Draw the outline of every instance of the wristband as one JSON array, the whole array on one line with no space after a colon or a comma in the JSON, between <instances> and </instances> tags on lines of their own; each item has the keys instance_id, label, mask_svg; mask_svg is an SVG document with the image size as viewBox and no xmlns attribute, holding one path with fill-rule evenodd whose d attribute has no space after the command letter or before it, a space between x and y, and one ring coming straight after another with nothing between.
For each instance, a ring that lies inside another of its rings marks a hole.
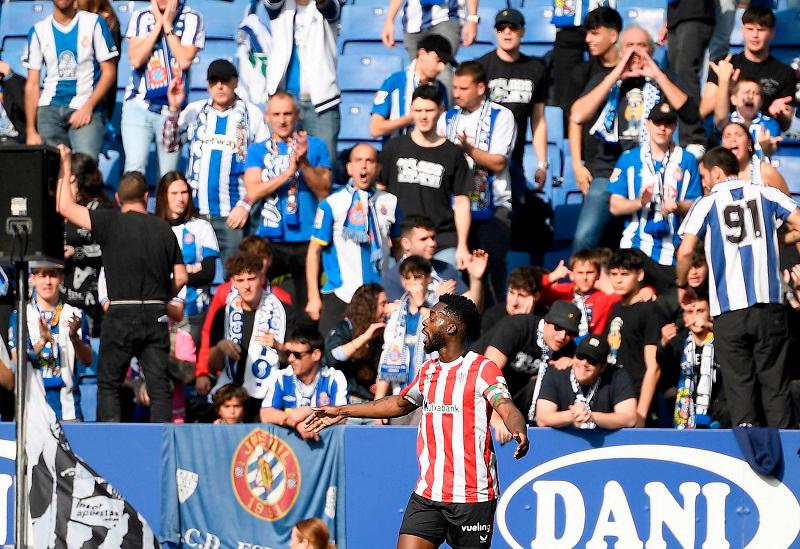
<instances>
[{"instance_id":1,"label":"wristband","mask_svg":"<svg viewBox=\"0 0 800 549\"><path fill-rule=\"evenodd\" d=\"M164 31L165 36L169 36L171 35L175 36L174 27L168 31Z\"/></svg>"},{"instance_id":2,"label":"wristband","mask_svg":"<svg viewBox=\"0 0 800 549\"><path fill-rule=\"evenodd\" d=\"M247 211L249 214L250 212L252 207L250 203L245 200L241 199L237 202L235 207L241 207Z\"/></svg>"},{"instance_id":3,"label":"wristband","mask_svg":"<svg viewBox=\"0 0 800 549\"><path fill-rule=\"evenodd\" d=\"M538 162L537 165L537 169L545 169L545 170L549 168L549 161L545 161L541 162Z\"/></svg>"},{"instance_id":4,"label":"wristband","mask_svg":"<svg viewBox=\"0 0 800 549\"><path fill-rule=\"evenodd\" d=\"M473 23L478 24L480 21L480 16L476 14L474 15L469 15L466 17L466 21L470 23Z\"/></svg>"},{"instance_id":5,"label":"wristband","mask_svg":"<svg viewBox=\"0 0 800 549\"><path fill-rule=\"evenodd\" d=\"M687 280L687 282L681 283L676 283L677 288L680 289L687 289L689 285Z\"/></svg>"}]
</instances>

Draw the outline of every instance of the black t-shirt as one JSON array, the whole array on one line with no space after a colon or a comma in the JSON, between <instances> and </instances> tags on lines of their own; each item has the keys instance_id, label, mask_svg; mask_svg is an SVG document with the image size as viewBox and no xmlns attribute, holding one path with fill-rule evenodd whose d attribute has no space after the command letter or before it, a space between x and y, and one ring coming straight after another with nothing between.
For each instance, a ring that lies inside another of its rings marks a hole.
<instances>
[{"instance_id":1,"label":"black t-shirt","mask_svg":"<svg viewBox=\"0 0 800 549\"><path fill-rule=\"evenodd\" d=\"M503 373L516 406L525 413L530 407L536 372L541 364L542 351L537 342L537 330L541 317L532 314L508 316L502 320L487 338L480 340L486 347L493 346L507 357L507 364L503 369ZM572 342L560 350L550 354L550 360L555 360L563 356L572 356L575 348Z\"/></svg>"},{"instance_id":2,"label":"black t-shirt","mask_svg":"<svg viewBox=\"0 0 800 549\"><path fill-rule=\"evenodd\" d=\"M242 349L242 353L238 362L233 382L238 385L243 385L247 358L247 348L251 339L255 321L256 311L243 311L243 323L240 346ZM214 347L220 340L227 339L224 328L226 307L222 307L215 312L212 323L210 335L210 347Z\"/></svg>"},{"instance_id":3,"label":"black t-shirt","mask_svg":"<svg viewBox=\"0 0 800 549\"><path fill-rule=\"evenodd\" d=\"M171 298L171 277L174 265L184 263L177 239L168 223L162 219L151 215L135 212L123 213L115 209L89 210L92 234L101 248L107 284L109 300L161 300L165 302Z\"/></svg>"},{"instance_id":4,"label":"black t-shirt","mask_svg":"<svg viewBox=\"0 0 800 549\"><path fill-rule=\"evenodd\" d=\"M482 315L481 326L481 332L482 336L490 333L498 324L501 320L508 316L508 313L506 309L506 303L503 301L485 310Z\"/></svg>"},{"instance_id":5,"label":"black t-shirt","mask_svg":"<svg viewBox=\"0 0 800 549\"><path fill-rule=\"evenodd\" d=\"M715 20L715 13L714 0L678 0L675 2L669 2L667 12L667 23L670 30L674 29L679 24L686 21L698 21L710 24L714 24Z\"/></svg>"},{"instance_id":6,"label":"black t-shirt","mask_svg":"<svg viewBox=\"0 0 800 549\"><path fill-rule=\"evenodd\" d=\"M571 73L571 77L573 89L578 91L579 96L588 92L587 85L591 82L599 82L609 74L613 69L613 67L606 67L595 57L591 57L590 59L576 66ZM581 125L582 135L582 159L587 163L596 155L600 141L589 133L591 127L590 123Z\"/></svg>"},{"instance_id":7,"label":"black t-shirt","mask_svg":"<svg viewBox=\"0 0 800 549\"><path fill-rule=\"evenodd\" d=\"M791 67L770 55L764 62L758 63L748 60L743 52L732 56L731 63L735 68L740 70L740 78L747 78L759 81L762 87L763 104L761 110L762 114L769 115L769 108L772 102L776 99L789 96L794 100L797 82L796 73ZM718 85L718 77L713 71L709 71L708 82Z\"/></svg>"},{"instance_id":8,"label":"black t-shirt","mask_svg":"<svg viewBox=\"0 0 800 549\"><path fill-rule=\"evenodd\" d=\"M354 339L353 325L349 319L345 318L337 323L334 328L325 339L325 351L322 364L340 371L344 374L348 384L348 394L366 400L374 400L374 395L371 389L374 385L377 377L377 370L382 348L382 335L376 336L371 342L371 351L366 357L359 359L352 357L344 361L337 360L333 355L332 351Z\"/></svg>"},{"instance_id":9,"label":"black t-shirt","mask_svg":"<svg viewBox=\"0 0 800 549\"><path fill-rule=\"evenodd\" d=\"M630 378L624 369L608 365L601 375L598 387L589 404L592 412L609 413L614 412L614 406L624 401L637 396ZM564 370L551 369L543 379L539 398L553 402L558 406L558 411L564 411L577 400L570 379L570 369ZM580 386L584 397L587 397L591 389L591 385L587 386Z\"/></svg>"},{"instance_id":10,"label":"black t-shirt","mask_svg":"<svg viewBox=\"0 0 800 549\"><path fill-rule=\"evenodd\" d=\"M484 68L488 82L489 96L491 100L504 106L512 111L517 127L516 141L512 153L512 159L522 163L528 123L535 103L543 103L547 98L547 71L543 62L538 58L521 54L515 62L507 62L500 59L495 51L491 51L477 60Z\"/></svg>"},{"instance_id":11,"label":"black t-shirt","mask_svg":"<svg viewBox=\"0 0 800 549\"><path fill-rule=\"evenodd\" d=\"M618 302L612 307L607 328L608 343L611 348L611 356L616 348L616 365L625 369L633 382L638 397L646 368L644 360L644 347L648 345L658 345L660 341L661 315L656 304L652 302L637 303L625 306L622 302Z\"/></svg>"},{"instance_id":12,"label":"black t-shirt","mask_svg":"<svg viewBox=\"0 0 800 549\"><path fill-rule=\"evenodd\" d=\"M400 208L404 215L426 215L434 221L438 248L442 249L456 247L457 239L452 202L453 195L468 195L472 178L462 150L454 144L446 140L440 145L435 147L423 147L416 144L409 134L390 139L383 148L380 157L383 168L382 180L388 191L397 196Z\"/></svg>"}]
</instances>

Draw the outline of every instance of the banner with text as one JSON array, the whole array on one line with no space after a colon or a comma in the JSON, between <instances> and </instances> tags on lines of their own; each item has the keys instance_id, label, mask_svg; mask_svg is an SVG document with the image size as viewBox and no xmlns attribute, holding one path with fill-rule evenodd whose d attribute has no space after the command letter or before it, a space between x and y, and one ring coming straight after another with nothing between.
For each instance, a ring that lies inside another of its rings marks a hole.
<instances>
[{"instance_id":1,"label":"banner with text","mask_svg":"<svg viewBox=\"0 0 800 549\"><path fill-rule=\"evenodd\" d=\"M305 441L293 431L267 424L257 425L184 425L168 427L165 433L162 450L162 496L161 539L186 547L250 549L288 547L292 525L308 517L321 517L330 528L331 538L340 549L345 549L344 528L344 502L338 493L344 479L344 429L334 428L321 433L319 442Z\"/></svg>"}]
</instances>

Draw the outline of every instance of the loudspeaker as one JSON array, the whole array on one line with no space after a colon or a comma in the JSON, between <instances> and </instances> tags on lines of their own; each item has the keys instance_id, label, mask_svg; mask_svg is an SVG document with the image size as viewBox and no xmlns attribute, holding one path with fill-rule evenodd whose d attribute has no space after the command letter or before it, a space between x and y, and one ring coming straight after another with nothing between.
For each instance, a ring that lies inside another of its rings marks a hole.
<instances>
[{"instance_id":1,"label":"loudspeaker","mask_svg":"<svg viewBox=\"0 0 800 549\"><path fill-rule=\"evenodd\" d=\"M59 153L53 148L45 146L12 145L0 147L0 262L6 264L19 260L24 256L25 261L53 261L63 264L64 229L63 219L56 211L56 191L60 165Z\"/></svg>"}]
</instances>

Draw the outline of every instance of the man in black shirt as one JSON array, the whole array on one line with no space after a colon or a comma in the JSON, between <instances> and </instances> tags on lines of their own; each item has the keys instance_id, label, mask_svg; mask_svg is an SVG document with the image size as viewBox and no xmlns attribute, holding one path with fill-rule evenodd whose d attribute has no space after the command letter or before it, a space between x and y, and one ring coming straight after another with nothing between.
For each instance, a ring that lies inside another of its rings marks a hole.
<instances>
[{"instance_id":1,"label":"man in black shirt","mask_svg":"<svg viewBox=\"0 0 800 549\"><path fill-rule=\"evenodd\" d=\"M779 122L782 130L788 129L791 124L794 111L793 106L797 83L796 73L792 68L773 57L770 53L770 44L774 37L776 20L773 12L767 8L754 6L747 9L742 16L742 33L744 40L744 52L729 57L730 61L738 73L737 78L747 78L761 82L763 102L761 113L773 117ZM700 105L700 116L705 117L713 113L718 91L718 79L714 71L710 69Z\"/></svg>"},{"instance_id":2,"label":"man in black shirt","mask_svg":"<svg viewBox=\"0 0 800 549\"><path fill-rule=\"evenodd\" d=\"M562 428L570 426L580 429L591 429L595 428L616 429L636 426L636 394L627 372L622 368L607 365L608 345L601 336L588 335L577 347L571 367L565 370L557 370L545 377L537 404L537 426Z\"/></svg>"},{"instance_id":3,"label":"man in black shirt","mask_svg":"<svg viewBox=\"0 0 800 549\"><path fill-rule=\"evenodd\" d=\"M708 45L714 28L715 14L714 0L671 0L668 5L666 22L659 35L659 44L669 43L668 56L670 77L697 104L700 100L700 78L706 49ZM697 157L705 151L706 136L702 121L698 120L692 124L681 123L679 129L679 144Z\"/></svg>"},{"instance_id":4,"label":"man in black shirt","mask_svg":"<svg viewBox=\"0 0 800 549\"><path fill-rule=\"evenodd\" d=\"M634 385L638 399L637 412L637 426L644 427L651 407L660 373L656 357L657 347L660 340L660 316L655 302L635 302L645 276L644 267L644 255L637 250L623 249L615 252L608 264L609 277L615 292L623 298L611 308L607 332L607 339L610 349L608 362L623 368L627 371Z\"/></svg>"},{"instance_id":5,"label":"man in black shirt","mask_svg":"<svg viewBox=\"0 0 800 549\"><path fill-rule=\"evenodd\" d=\"M459 270L465 269L471 257L467 243L471 219L471 205L469 195L471 174L461 148L436 133L436 126L443 101L441 93L436 86L424 85L417 88L412 97L411 109L414 117L414 129L408 134L389 139L380 155L380 162L383 167L382 180L383 188L397 197L400 208L405 215L424 215L432 219L435 225L438 251L434 257L452 264Z\"/></svg>"},{"instance_id":6,"label":"man in black shirt","mask_svg":"<svg viewBox=\"0 0 800 549\"><path fill-rule=\"evenodd\" d=\"M167 366L169 354L169 334L166 322L166 303L185 285L188 277L179 246L170 226L164 220L147 214L147 186L142 175L136 172L128 173L121 179L116 196L120 209L89 209L76 203L70 187L71 167L71 151L60 144L62 171L57 193L58 210L63 217L77 226L91 231L102 252L110 306L104 317L100 346L98 373L98 421L121 421L121 412L119 391L133 356L138 358L146 376L151 405L151 422L167 422L171 420L171 396Z\"/></svg>"},{"instance_id":7,"label":"man in black shirt","mask_svg":"<svg viewBox=\"0 0 800 549\"><path fill-rule=\"evenodd\" d=\"M669 102L678 114L681 123L692 124L698 120L698 104L669 79L653 60L651 56L654 47L652 39L646 30L635 25L626 28L621 37L622 44L620 57L614 69L605 76L598 75L587 85L585 94L573 103L569 119L576 124L589 126L592 137L597 140L597 151L587 162L587 166L593 177L591 190L584 198L584 202L573 242L573 250L577 251L596 247L608 220L607 212L600 212L601 208L608 209L608 181L616 162L624 151L642 144L646 135L645 122L651 109L660 102Z\"/></svg>"},{"instance_id":8,"label":"man in black shirt","mask_svg":"<svg viewBox=\"0 0 800 549\"><path fill-rule=\"evenodd\" d=\"M515 404L522 410L528 410L528 418L532 423L535 413L534 399L549 368L566 369L571 364L574 348L574 340L579 330L581 312L574 304L563 301L556 301L544 318L530 314L509 316L502 320L489 338L484 355L498 365L503 371Z\"/></svg>"}]
</instances>

